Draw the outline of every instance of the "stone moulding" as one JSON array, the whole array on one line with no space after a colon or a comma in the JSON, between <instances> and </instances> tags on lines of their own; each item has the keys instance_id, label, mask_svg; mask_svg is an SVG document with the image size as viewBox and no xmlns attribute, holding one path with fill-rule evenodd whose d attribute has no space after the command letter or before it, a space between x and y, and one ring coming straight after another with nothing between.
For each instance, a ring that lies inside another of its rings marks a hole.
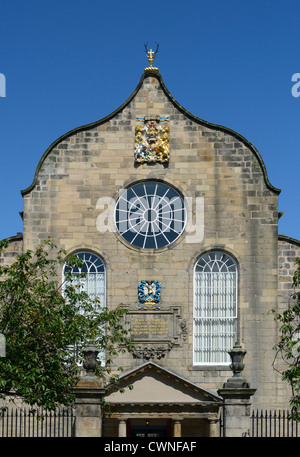
<instances>
[{"instance_id":1,"label":"stone moulding","mask_svg":"<svg viewBox=\"0 0 300 457\"><path fill-rule=\"evenodd\" d=\"M147 344L142 348L134 348L131 352L133 357L138 359L149 360L153 359L155 358L159 360L165 357L170 350L172 349L175 344L174 342L168 342L164 344L159 344L155 345L147 346Z\"/></svg>"},{"instance_id":2,"label":"stone moulding","mask_svg":"<svg viewBox=\"0 0 300 457\"><path fill-rule=\"evenodd\" d=\"M288 243L295 244L295 245L300 246L300 240L295 239L287 236L285 235L279 234L278 236L278 240L280 241L284 241Z\"/></svg>"},{"instance_id":3,"label":"stone moulding","mask_svg":"<svg viewBox=\"0 0 300 457\"><path fill-rule=\"evenodd\" d=\"M1 241L7 241L5 242L11 243L17 241L22 241L23 239L23 233L19 232L16 235L9 237Z\"/></svg>"}]
</instances>

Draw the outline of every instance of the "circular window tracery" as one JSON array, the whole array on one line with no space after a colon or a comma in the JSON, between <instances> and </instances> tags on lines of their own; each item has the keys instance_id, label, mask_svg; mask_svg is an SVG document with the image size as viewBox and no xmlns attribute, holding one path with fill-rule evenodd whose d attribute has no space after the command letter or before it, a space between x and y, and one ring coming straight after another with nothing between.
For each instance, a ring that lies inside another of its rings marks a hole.
<instances>
[{"instance_id":1,"label":"circular window tracery","mask_svg":"<svg viewBox=\"0 0 300 457\"><path fill-rule=\"evenodd\" d=\"M158 249L169 245L175 241L181 234L185 228L186 218L186 210L183 197L172 187L164 183L153 181L146 181L134 185L123 192L116 205L115 214L115 220L117 229L121 236L129 243L134 246L145 249Z\"/></svg>"}]
</instances>

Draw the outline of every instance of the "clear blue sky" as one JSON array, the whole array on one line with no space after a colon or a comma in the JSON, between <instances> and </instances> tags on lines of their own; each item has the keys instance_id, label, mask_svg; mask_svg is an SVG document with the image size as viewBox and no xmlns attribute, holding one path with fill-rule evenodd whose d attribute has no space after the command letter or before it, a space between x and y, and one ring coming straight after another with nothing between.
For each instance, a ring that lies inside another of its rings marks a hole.
<instances>
[{"instance_id":1,"label":"clear blue sky","mask_svg":"<svg viewBox=\"0 0 300 457\"><path fill-rule=\"evenodd\" d=\"M131 94L136 87L147 63L144 51L145 41L153 48L157 41L160 46L156 61L167 88L178 102L195 115L205 120L231 128L246 137L259 151L265 163L270 182L282 190L279 200L279 210L285 213L279 224L279 232L300 240L299 189L300 145L300 99L292 96L292 75L300 72L300 1L225 0L151 1L42 0L5 0L0 6L0 71L6 78L6 97L0 98L0 152L1 156L0 191L0 207L1 211L0 240L22 231L22 223L19 213L24 208L20 190L27 188L32 182L36 167L43 153L54 140L75 127L101 119L119 107Z\"/></svg>"}]
</instances>

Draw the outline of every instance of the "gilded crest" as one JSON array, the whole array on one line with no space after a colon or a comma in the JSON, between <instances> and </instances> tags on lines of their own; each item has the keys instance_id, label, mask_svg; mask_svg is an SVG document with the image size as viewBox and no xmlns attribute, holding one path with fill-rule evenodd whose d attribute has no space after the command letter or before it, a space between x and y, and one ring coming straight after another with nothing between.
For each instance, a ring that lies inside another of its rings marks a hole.
<instances>
[{"instance_id":1,"label":"gilded crest","mask_svg":"<svg viewBox=\"0 0 300 457\"><path fill-rule=\"evenodd\" d=\"M169 162L170 152L169 142L170 138L169 134L170 130L169 126L160 126L160 120L168 120L168 118L162 118L158 116L150 116L137 119L144 120L144 125L138 125L135 130L135 162L140 163L153 163L157 162L164 163Z\"/></svg>"}]
</instances>

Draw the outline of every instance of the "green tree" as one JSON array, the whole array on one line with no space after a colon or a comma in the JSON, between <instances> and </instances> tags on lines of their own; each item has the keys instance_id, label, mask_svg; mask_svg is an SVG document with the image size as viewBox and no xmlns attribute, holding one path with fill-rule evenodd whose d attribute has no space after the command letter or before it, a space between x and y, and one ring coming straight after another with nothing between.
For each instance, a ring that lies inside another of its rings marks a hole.
<instances>
[{"instance_id":1,"label":"green tree","mask_svg":"<svg viewBox=\"0 0 300 457\"><path fill-rule=\"evenodd\" d=\"M289 302L287 309L280 313L273 310L276 320L281 323L280 330L280 338L278 342L274 347L276 351L275 361L280 357L286 368L281 370L282 378L290 384L292 391L290 402L291 408L291 417L300 422L300 257L295 260L296 268L293 278L293 287L294 291Z\"/></svg>"},{"instance_id":2,"label":"green tree","mask_svg":"<svg viewBox=\"0 0 300 457\"><path fill-rule=\"evenodd\" d=\"M0 332L4 334L6 339L6 357L0 358L0 399L13 395L22 397L26 403L52 409L60 405L69 405L74 401L73 388L78 380L80 369L79 363L82 356L82 349L92 341L98 348L106 353L106 367L98 366L97 375L103 375L111 369L113 357L121 351L130 350L131 342L123 323L125 310L121 307L112 311L104 308L97 298L92 300L74 281L71 268L81 265L81 260L74 256L68 259L64 283L60 279L62 266L65 262L66 255L65 251L58 251L49 239L39 245L34 252L29 250L19 256L11 266L0 265ZM5 250L5 241L0 244L1 251ZM76 347L76 358L73 354Z\"/></svg>"}]
</instances>

